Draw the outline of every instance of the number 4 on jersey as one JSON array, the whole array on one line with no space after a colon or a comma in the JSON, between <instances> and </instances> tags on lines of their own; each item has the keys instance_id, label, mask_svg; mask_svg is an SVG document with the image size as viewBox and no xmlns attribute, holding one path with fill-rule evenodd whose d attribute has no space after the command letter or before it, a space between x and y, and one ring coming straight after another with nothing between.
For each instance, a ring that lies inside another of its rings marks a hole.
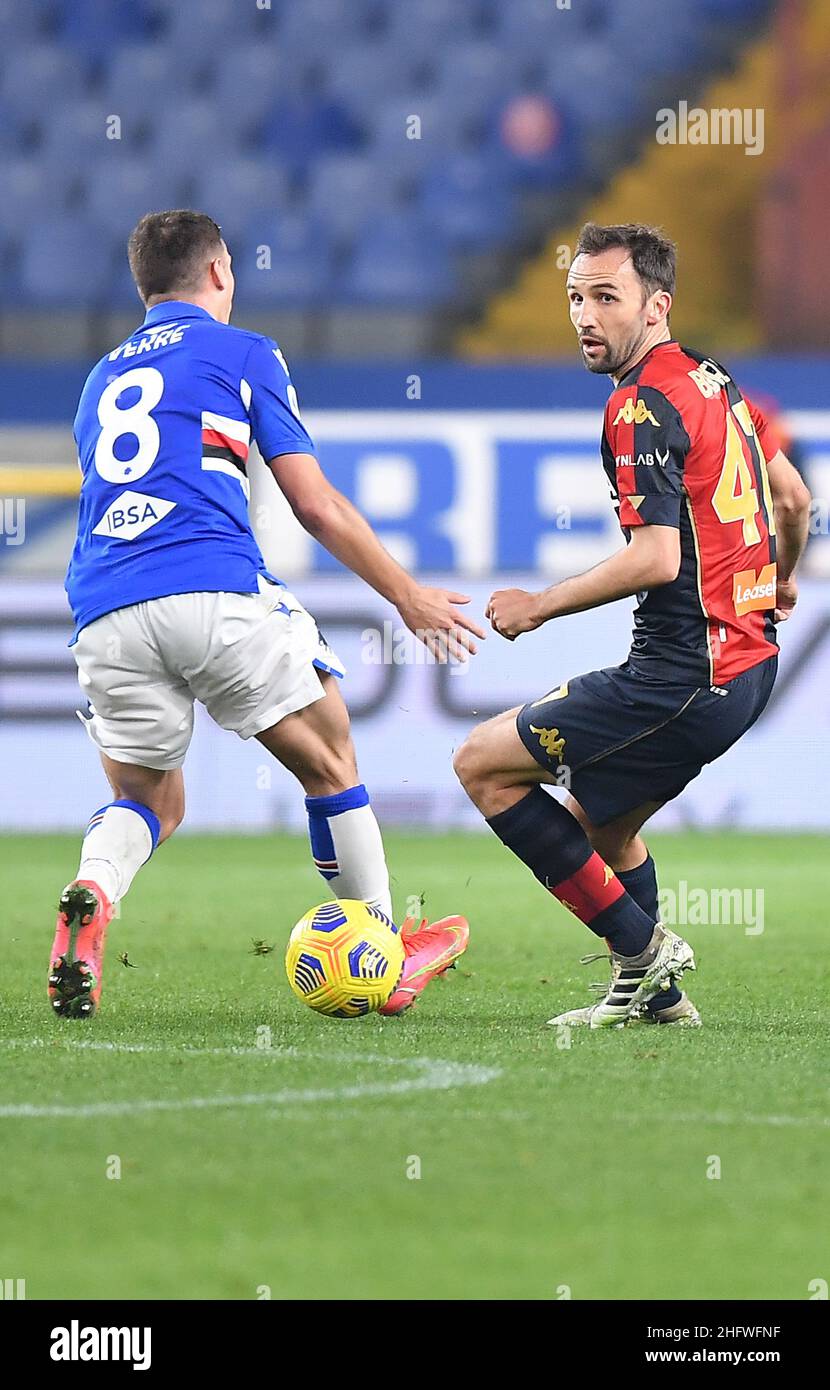
<instances>
[{"instance_id":1,"label":"number 4 on jersey","mask_svg":"<svg viewBox=\"0 0 830 1390\"><path fill-rule=\"evenodd\" d=\"M746 546L758 545L761 538L756 518L759 510L758 493L746 458L745 447L736 423L736 417L746 437L755 441L771 536L775 534L773 515L764 457L746 402L740 401L726 414L726 449L722 468L712 500L713 507L720 521L726 523L741 520L743 527L743 539Z\"/></svg>"}]
</instances>

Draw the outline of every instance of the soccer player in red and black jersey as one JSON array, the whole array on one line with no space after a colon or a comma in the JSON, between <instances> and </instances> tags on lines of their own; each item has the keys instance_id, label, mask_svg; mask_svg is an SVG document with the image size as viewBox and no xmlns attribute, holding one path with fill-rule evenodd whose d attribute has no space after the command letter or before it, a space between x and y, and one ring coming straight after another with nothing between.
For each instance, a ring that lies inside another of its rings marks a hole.
<instances>
[{"instance_id":1,"label":"soccer player in red and black jersey","mask_svg":"<svg viewBox=\"0 0 830 1390\"><path fill-rule=\"evenodd\" d=\"M626 545L594 568L535 594L512 588L493 592L486 612L494 630L510 640L553 619L637 595L632 650L623 665L581 675L552 672L560 683L541 698L478 726L455 755L456 773L496 834L611 949L611 985L600 1003L563 1013L550 1022L615 1027L633 1021L696 1025L700 1014L676 982L695 963L688 943L658 923L657 873L639 830L661 805L677 796L705 764L722 755L758 718L769 699L777 668L776 624L789 617L796 603L795 568L807 540L810 495L760 410L744 398L725 367L672 339L669 324L676 269L675 246L654 229L634 224L584 226L567 282L571 318L587 370L611 376L614 386L605 411L602 459ZM565 807L543 792L539 782L562 784L565 767L571 795Z\"/></svg>"}]
</instances>

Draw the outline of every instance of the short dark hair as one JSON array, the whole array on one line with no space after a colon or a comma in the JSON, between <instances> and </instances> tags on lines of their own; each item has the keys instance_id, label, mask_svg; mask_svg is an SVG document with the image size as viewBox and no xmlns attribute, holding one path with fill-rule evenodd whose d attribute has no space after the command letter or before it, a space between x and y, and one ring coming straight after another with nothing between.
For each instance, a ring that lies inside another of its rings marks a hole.
<instances>
[{"instance_id":1,"label":"short dark hair","mask_svg":"<svg viewBox=\"0 0 830 1390\"><path fill-rule=\"evenodd\" d=\"M145 302L152 297L179 291L193 291L198 288L207 265L222 252L222 232L216 222L206 214L187 209L145 213L129 236L128 253L130 268L140 294Z\"/></svg>"},{"instance_id":2,"label":"short dark hair","mask_svg":"<svg viewBox=\"0 0 830 1390\"><path fill-rule=\"evenodd\" d=\"M674 295L676 282L676 245L657 228L635 223L606 225L589 222L584 225L579 235L575 254L595 255L616 247L627 249L630 253L634 268L643 285L647 297L659 289Z\"/></svg>"}]
</instances>

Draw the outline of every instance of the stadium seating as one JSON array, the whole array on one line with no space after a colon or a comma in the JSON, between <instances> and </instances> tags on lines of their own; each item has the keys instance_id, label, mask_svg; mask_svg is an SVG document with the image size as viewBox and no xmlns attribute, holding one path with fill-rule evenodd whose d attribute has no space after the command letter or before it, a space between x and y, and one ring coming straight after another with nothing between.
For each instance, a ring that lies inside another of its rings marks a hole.
<instances>
[{"instance_id":1,"label":"stadium seating","mask_svg":"<svg viewBox=\"0 0 830 1390\"><path fill-rule=\"evenodd\" d=\"M109 239L97 228L83 217L64 214L31 227L21 249L18 287L23 300L36 306L48 306L62 309L90 304L101 306L105 301L112 277L112 248Z\"/></svg>"},{"instance_id":2,"label":"stadium seating","mask_svg":"<svg viewBox=\"0 0 830 1390\"><path fill-rule=\"evenodd\" d=\"M234 259L237 293L254 307L267 304L299 307L320 305L332 290L333 252L326 225L318 218L298 212L258 216L246 226L241 238L241 248Z\"/></svg>"},{"instance_id":3,"label":"stadium seating","mask_svg":"<svg viewBox=\"0 0 830 1390\"><path fill-rule=\"evenodd\" d=\"M398 212L379 219L369 226L341 280L340 295L344 301L368 305L417 305L422 307L444 303L451 297L453 286L452 266L448 246L436 229L407 212Z\"/></svg>"},{"instance_id":4,"label":"stadium seating","mask_svg":"<svg viewBox=\"0 0 830 1390\"><path fill-rule=\"evenodd\" d=\"M65 303L58 270L71 264L82 234L87 235L88 304L116 307L126 300L123 242L132 222L145 209L189 201L216 214L234 245L241 304L411 306L415 311L451 301L465 283L465 257L521 244L531 199L548 198L553 222L562 192L593 185L608 174L608 131L618 140L654 115L649 75L698 73L718 59L720 31L733 33L769 11L769 0L624 0L583 0L564 10L549 0L278 0L260 4L218 0L0 0L0 171L5 171L0 226L0 269L14 305L48 305L51 284ZM266 273L256 266L256 229L266 219L281 260ZM33 274L32 239L48 240L52 268L46 277ZM57 230L70 234L65 255L57 244Z\"/></svg>"}]
</instances>

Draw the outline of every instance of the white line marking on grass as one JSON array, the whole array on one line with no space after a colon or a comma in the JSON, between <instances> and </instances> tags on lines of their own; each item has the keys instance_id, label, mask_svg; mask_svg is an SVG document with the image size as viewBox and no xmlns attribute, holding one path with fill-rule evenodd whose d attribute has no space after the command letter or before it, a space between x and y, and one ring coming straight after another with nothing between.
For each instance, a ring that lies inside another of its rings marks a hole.
<instances>
[{"instance_id":1,"label":"white line marking on grass","mask_svg":"<svg viewBox=\"0 0 830 1390\"><path fill-rule=\"evenodd\" d=\"M738 1115L719 1112L705 1113L680 1113L672 1111L672 1121L703 1125L707 1124L740 1126L751 1125L774 1127L825 1128L830 1127L830 1116L814 1116L763 1115L748 1113ZM629 1115L610 1116L610 1123L628 1124L632 1123L641 1124L649 1122L640 1115Z\"/></svg>"},{"instance_id":2,"label":"white line marking on grass","mask_svg":"<svg viewBox=\"0 0 830 1390\"><path fill-rule=\"evenodd\" d=\"M62 1048L77 1050L99 1051L111 1053L144 1054L164 1054L180 1056L241 1056L282 1058L318 1055L311 1051L304 1051L292 1046L273 1046L265 1048L234 1046L220 1047L194 1047L184 1044L133 1044L109 1041L82 1040L62 1038L48 1039L0 1040L0 1048L28 1050L57 1051ZM319 1055L338 1056L352 1056L348 1054L319 1053Z\"/></svg>"},{"instance_id":3,"label":"white line marking on grass","mask_svg":"<svg viewBox=\"0 0 830 1390\"><path fill-rule=\"evenodd\" d=\"M53 1039L0 1039L0 1049L29 1050L57 1052L61 1049L95 1051L116 1054L150 1054L183 1057L237 1057L276 1061L288 1058L318 1058L326 1060L379 1065L420 1067L433 1064L433 1059L421 1057L404 1057L373 1052L354 1052L342 1049L272 1045L267 1048L232 1045L221 1047L200 1047L174 1043L124 1043L115 1041L83 1040L58 1037Z\"/></svg>"},{"instance_id":4,"label":"white line marking on grass","mask_svg":"<svg viewBox=\"0 0 830 1390\"><path fill-rule=\"evenodd\" d=\"M134 1115L151 1112L178 1111L261 1106L305 1105L329 1101L358 1100L373 1096L386 1096L486 1084L501 1074L499 1069L467 1064L424 1059L409 1059L410 1064L421 1067L423 1075L392 1082L365 1083L339 1087L298 1089L285 1089L273 1092L170 1099L152 1099L70 1105L9 1105L0 1107L0 1118L86 1118Z\"/></svg>"}]
</instances>

